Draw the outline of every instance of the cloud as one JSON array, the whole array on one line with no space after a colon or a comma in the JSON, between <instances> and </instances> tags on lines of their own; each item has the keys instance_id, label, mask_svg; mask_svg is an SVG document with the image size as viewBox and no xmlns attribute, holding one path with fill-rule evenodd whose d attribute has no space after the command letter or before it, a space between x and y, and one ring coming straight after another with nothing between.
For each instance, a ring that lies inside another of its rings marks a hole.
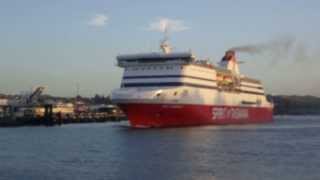
<instances>
[{"instance_id":1,"label":"cloud","mask_svg":"<svg viewBox=\"0 0 320 180\"><path fill-rule=\"evenodd\" d=\"M109 17L107 15L103 14L97 14L93 17L92 17L88 23L89 26L100 27L102 27L106 25L109 19Z\"/></svg>"},{"instance_id":2,"label":"cloud","mask_svg":"<svg viewBox=\"0 0 320 180\"><path fill-rule=\"evenodd\" d=\"M166 18L159 18L155 21L150 23L147 29L148 30L152 31L167 32L165 31L172 32L178 32L183 31L189 29L189 27L185 25L183 21L181 20L172 19Z\"/></svg>"}]
</instances>

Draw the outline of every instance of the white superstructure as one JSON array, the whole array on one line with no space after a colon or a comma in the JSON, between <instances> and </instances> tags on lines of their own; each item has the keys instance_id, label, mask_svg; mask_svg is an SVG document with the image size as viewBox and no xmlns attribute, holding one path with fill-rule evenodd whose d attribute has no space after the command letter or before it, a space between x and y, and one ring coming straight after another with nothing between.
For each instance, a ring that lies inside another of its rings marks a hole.
<instances>
[{"instance_id":1,"label":"white superstructure","mask_svg":"<svg viewBox=\"0 0 320 180\"><path fill-rule=\"evenodd\" d=\"M261 83L257 80L251 79L239 74L239 69L236 60L226 61L222 61L220 67L215 66L206 61L196 60L195 56L189 52L173 53L168 54L162 53L141 54L129 55L122 55L117 57L119 66L124 68L124 72L121 84L121 88L112 92L112 99L119 102L140 101L154 103L171 103L219 105L242 106L270 106L266 99Z\"/></svg>"}]
</instances>

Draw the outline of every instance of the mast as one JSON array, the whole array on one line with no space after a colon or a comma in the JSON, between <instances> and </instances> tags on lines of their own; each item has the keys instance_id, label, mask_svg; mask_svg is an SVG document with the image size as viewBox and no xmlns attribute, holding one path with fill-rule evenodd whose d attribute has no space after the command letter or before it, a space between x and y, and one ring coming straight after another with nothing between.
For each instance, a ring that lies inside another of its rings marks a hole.
<instances>
[{"instance_id":1,"label":"mast","mask_svg":"<svg viewBox=\"0 0 320 180\"><path fill-rule=\"evenodd\" d=\"M164 31L164 39L161 41L160 48L163 52L164 54L168 54L171 53L172 49L170 45L168 40L169 40L168 28L166 27Z\"/></svg>"}]
</instances>

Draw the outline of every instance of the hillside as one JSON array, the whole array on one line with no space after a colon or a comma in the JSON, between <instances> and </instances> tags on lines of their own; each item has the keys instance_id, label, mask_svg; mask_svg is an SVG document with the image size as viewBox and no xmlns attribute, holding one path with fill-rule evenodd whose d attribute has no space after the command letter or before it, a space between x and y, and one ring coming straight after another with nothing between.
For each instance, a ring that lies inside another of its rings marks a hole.
<instances>
[{"instance_id":1,"label":"hillside","mask_svg":"<svg viewBox=\"0 0 320 180\"><path fill-rule=\"evenodd\" d=\"M274 113L277 114L287 114L300 115L307 114L316 115L320 115L320 99L319 97L311 96L292 96L276 95L278 96L273 96L274 106L275 104Z\"/></svg>"}]
</instances>

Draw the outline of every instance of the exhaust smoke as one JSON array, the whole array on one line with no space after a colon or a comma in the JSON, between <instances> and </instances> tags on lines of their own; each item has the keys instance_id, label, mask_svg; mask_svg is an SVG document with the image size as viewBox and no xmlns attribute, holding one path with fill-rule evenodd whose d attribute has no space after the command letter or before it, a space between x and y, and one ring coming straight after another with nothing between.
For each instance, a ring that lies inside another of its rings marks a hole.
<instances>
[{"instance_id":1,"label":"exhaust smoke","mask_svg":"<svg viewBox=\"0 0 320 180\"><path fill-rule=\"evenodd\" d=\"M293 38L280 38L278 39L277 39L262 43L252 44L237 46L230 49L231 50L241 53L256 54L260 54L267 53L281 55L287 55L290 51L295 45L296 40Z\"/></svg>"},{"instance_id":2,"label":"exhaust smoke","mask_svg":"<svg viewBox=\"0 0 320 180\"><path fill-rule=\"evenodd\" d=\"M292 61L290 62L295 62L312 61L317 57L316 55L311 48L306 45L307 44L302 41L298 41L296 38L292 37L279 37L281 38L274 39L266 42L260 43L237 46L230 48L230 50L240 53L245 53L251 55L266 55L271 59L272 63L273 64L280 60L285 59Z\"/></svg>"}]
</instances>

